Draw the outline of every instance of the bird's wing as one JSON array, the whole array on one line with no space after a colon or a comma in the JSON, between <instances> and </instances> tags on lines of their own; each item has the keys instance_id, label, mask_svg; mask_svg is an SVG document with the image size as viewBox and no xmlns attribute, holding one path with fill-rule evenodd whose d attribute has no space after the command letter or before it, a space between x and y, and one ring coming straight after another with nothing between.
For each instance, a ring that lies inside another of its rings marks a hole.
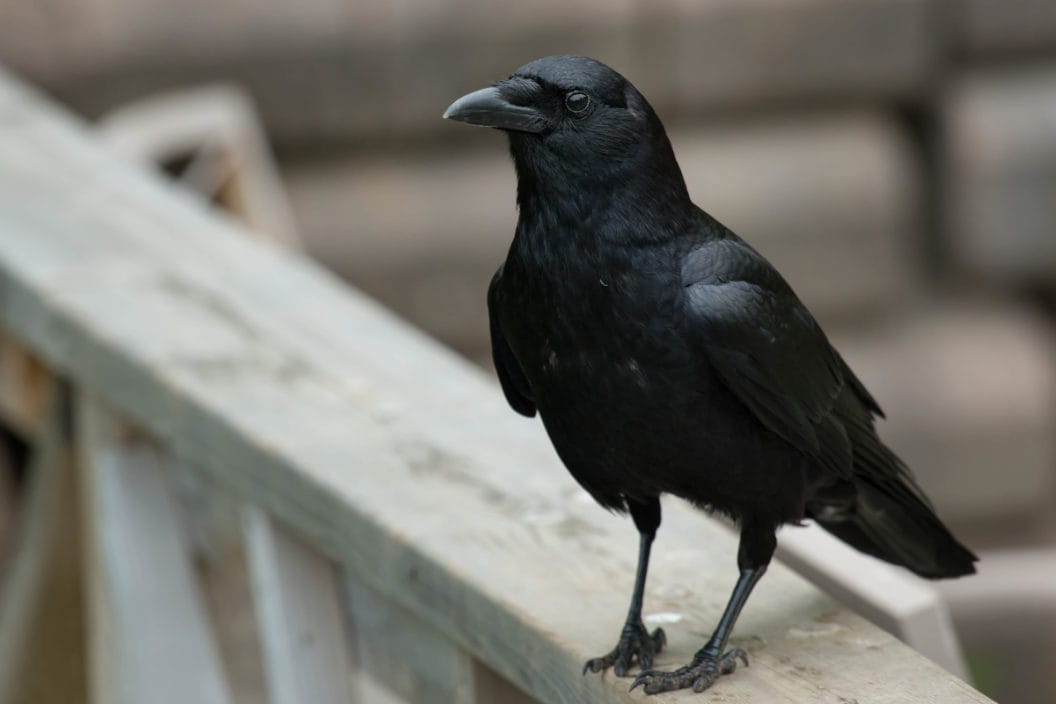
<instances>
[{"instance_id":1,"label":"bird's wing","mask_svg":"<svg viewBox=\"0 0 1056 704\"><path fill-rule=\"evenodd\" d=\"M504 338L497 316L497 305L498 285L502 277L503 267L500 267L492 279L488 292L488 306L491 342L493 361L504 394L510 406L517 412L528 417L533 417L537 411L528 381L517 359Z\"/></svg>"},{"instance_id":2,"label":"bird's wing","mask_svg":"<svg viewBox=\"0 0 1056 704\"><path fill-rule=\"evenodd\" d=\"M685 287L688 323L697 348L702 350L722 381L764 426L803 452L817 457L822 463L842 475L851 472L850 446L844 426L833 410L848 384L856 397L864 392L869 401L858 398L860 412L868 419L865 409L876 404L847 368L809 312L772 266L748 245L733 237L708 242L687 253L682 266L682 282Z\"/></svg>"}]
</instances>

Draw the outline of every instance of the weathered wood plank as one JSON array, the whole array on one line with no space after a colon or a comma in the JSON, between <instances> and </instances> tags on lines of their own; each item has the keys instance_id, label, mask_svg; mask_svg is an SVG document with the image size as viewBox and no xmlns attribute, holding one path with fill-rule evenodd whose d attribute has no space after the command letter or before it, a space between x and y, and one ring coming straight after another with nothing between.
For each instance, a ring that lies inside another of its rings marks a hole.
<instances>
[{"instance_id":1,"label":"weathered wood plank","mask_svg":"<svg viewBox=\"0 0 1056 704\"><path fill-rule=\"evenodd\" d=\"M15 530L16 545L13 557L5 563L0 588L0 702L7 704L51 704L84 700L85 682L81 582L78 576L79 569L75 471L68 442L65 412L65 394L54 393L44 405L51 409L41 414L33 441L27 484L22 493Z\"/></svg>"},{"instance_id":2,"label":"weathered wood plank","mask_svg":"<svg viewBox=\"0 0 1056 704\"><path fill-rule=\"evenodd\" d=\"M171 460L163 451L139 438L123 436L119 424L97 405L83 400L78 410L82 463L84 468L85 514L92 551L89 597L92 632L91 667L92 701L102 704L176 703L230 704L231 698L198 589L179 518L167 485L166 466Z\"/></svg>"},{"instance_id":3,"label":"weathered wood plank","mask_svg":"<svg viewBox=\"0 0 1056 704\"><path fill-rule=\"evenodd\" d=\"M229 543L221 538L206 545L207 550L201 551L201 543L192 548L199 582L233 699L232 704L261 704L267 701L268 691L261 645L259 638L259 623L255 609L247 556L241 541ZM190 528L197 529L201 526L191 521L195 515L184 513ZM231 508L236 526L240 526L237 508ZM180 503L186 507L186 498L181 494Z\"/></svg>"},{"instance_id":4,"label":"weathered wood plank","mask_svg":"<svg viewBox=\"0 0 1056 704\"><path fill-rule=\"evenodd\" d=\"M964 679L967 672L948 610L937 589L930 583L907 574L898 568L870 558L839 541L815 524L803 529L788 528L781 532L778 557L827 593L864 615L954 674Z\"/></svg>"},{"instance_id":5,"label":"weathered wood plank","mask_svg":"<svg viewBox=\"0 0 1056 704\"><path fill-rule=\"evenodd\" d=\"M99 125L103 135L122 155L139 162L159 165L178 157L193 156L191 163L179 179L215 201L245 221L254 235L283 246L299 249L301 242L290 207L261 125L248 95L234 85L214 85L162 94L127 105L105 116Z\"/></svg>"},{"instance_id":6,"label":"weathered wood plank","mask_svg":"<svg viewBox=\"0 0 1056 704\"><path fill-rule=\"evenodd\" d=\"M273 522L260 508L248 507L245 513L245 535L258 622L271 704L349 704L352 700L350 660L345 620L340 601L337 574L331 564Z\"/></svg>"},{"instance_id":7,"label":"weathered wood plank","mask_svg":"<svg viewBox=\"0 0 1056 704\"><path fill-rule=\"evenodd\" d=\"M111 157L73 123L21 88L0 79L0 312L0 319L46 358L170 444L221 483L269 512L370 587L421 618L540 701L635 701L624 679L580 676L581 661L612 646L630 593L636 540L632 525L593 507L556 460L539 424L516 419L485 375L345 287L311 263L253 243L191 199ZM753 666L718 684L715 693L740 701L986 701L985 697L825 596L786 568L775 564L746 609L734 639L753 655ZM674 666L692 655L716 620L735 577L735 542L722 527L676 501L667 501L646 599L647 614L667 622L670 644L657 664ZM660 696L657 701L692 700L691 692Z\"/></svg>"},{"instance_id":8,"label":"weathered wood plank","mask_svg":"<svg viewBox=\"0 0 1056 704\"><path fill-rule=\"evenodd\" d=\"M374 592L353 577L346 580L345 594L356 643L356 659L363 676L386 687L398 698L411 704L484 704L485 700L477 700L474 687L474 664L472 658L442 633L402 607L392 603L382 595Z\"/></svg>"},{"instance_id":9,"label":"weathered wood plank","mask_svg":"<svg viewBox=\"0 0 1056 704\"><path fill-rule=\"evenodd\" d=\"M48 400L52 398L55 382L54 378L36 357L15 340L0 331L0 418L28 439L39 432L43 423Z\"/></svg>"},{"instance_id":10,"label":"weathered wood plank","mask_svg":"<svg viewBox=\"0 0 1056 704\"><path fill-rule=\"evenodd\" d=\"M59 487L62 473L60 468L63 441L57 409L45 424L44 430L38 440L22 504L20 519L17 524L17 543L13 557L7 565L0 581L0 702L13 702L20 683L19 673L23 665L22 649L27 638L32 616L37 607L47 559L55 538L54 533L59 517Z\"/></svg>"}]
</instances>

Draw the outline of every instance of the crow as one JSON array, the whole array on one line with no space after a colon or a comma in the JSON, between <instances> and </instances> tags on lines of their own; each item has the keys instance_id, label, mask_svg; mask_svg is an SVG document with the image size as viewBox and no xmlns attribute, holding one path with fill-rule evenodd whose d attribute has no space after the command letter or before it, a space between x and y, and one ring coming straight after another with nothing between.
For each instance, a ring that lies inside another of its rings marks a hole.
<instances>
[{"instance_id":1,"label":"crow","mask_svg":"<svg viewBox=\"0 0 1056 704\"><path fill-rule=\"evenodd\" d=\"M873 424L881 408L834 348L792 288L760 253L692 202L663 125L643 95L618 72L584 56L553 56L530 62L505 79L455 100L443 117L506 131L517 177L518 222L506 260L492 280L487 294L493 361L509 406L524 416L539 415L559 457L579 484L604 508L630 514L640 534L638 564L629 613L614 650L585 662L584 674L611 668L624 677L635 660L642 669L631 686L652 693L689 687L701 692L748 658L741 648L726 649L735 621L775 552L777 527L811 519L857 549L931 579L972 574L976 557L945 528L907 466L879 439ZM712 636L686 666L668 673L650 669L666 638L660 628L649 634L640 616L650 550L661 519L660 495L677 495L706 510L727 515L739 525L738 581Z\"/></svg>"}]
</instances>

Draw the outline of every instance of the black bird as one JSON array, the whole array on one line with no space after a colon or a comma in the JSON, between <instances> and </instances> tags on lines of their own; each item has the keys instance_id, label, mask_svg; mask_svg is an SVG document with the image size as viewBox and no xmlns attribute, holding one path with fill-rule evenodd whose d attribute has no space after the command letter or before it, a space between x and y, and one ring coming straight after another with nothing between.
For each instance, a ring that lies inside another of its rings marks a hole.
<instances>
[{"instance_id":1,"label":"black bird","mask_svg":"<svg viewBox=\"0 0 1056 704\"><path fill-rule=\"evenodd\" d=\"M538 411L557 453L577 481L605 508L630 513L640 534L637 575L628 616L615 649L584 664L584 673L609 668L622 677L636 659L642 670L633 683L651 693L688 687L701 692L747 657L741 649L726 650L729 635L746 600L772 559L779 525L812 519L855 548L931 579L972 574L976 557L944 527L906 465L877 438L873 420L883 412L776 269L747 243L692 203L665 130L649 103L624 77L600 62L581 56L554 56L533 61L492 86L463 96L449 107L444 118L506 130L517 175L518 225L506 260L493 277L488 293L493 358L503 392L515 412L531 417ZM651 544L661 520L659 496L668 492L735 519L740 527L739 578L715 632L688 665L670 673L649 669L665 638L660 628L649 634L640 615Z\"/></svg>"}]
</instances>

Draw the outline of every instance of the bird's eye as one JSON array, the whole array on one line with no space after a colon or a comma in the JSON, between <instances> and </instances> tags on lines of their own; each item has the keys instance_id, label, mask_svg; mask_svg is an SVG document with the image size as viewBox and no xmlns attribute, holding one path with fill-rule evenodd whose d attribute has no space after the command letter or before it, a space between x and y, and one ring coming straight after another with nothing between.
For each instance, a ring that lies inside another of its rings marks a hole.
<instances>
[{"instance_id":1,"label":"bird's eye","mask_svg":"<svg viewBox=\"0 0 1056 704\"><path fill-rule=\"evenodd\" d=\"M584 93L578 91L574 91L567 94L565 98L565 105L568 110L573 113L583 113L590 105L590 97Z\"/></svg>"}]
</instances>

